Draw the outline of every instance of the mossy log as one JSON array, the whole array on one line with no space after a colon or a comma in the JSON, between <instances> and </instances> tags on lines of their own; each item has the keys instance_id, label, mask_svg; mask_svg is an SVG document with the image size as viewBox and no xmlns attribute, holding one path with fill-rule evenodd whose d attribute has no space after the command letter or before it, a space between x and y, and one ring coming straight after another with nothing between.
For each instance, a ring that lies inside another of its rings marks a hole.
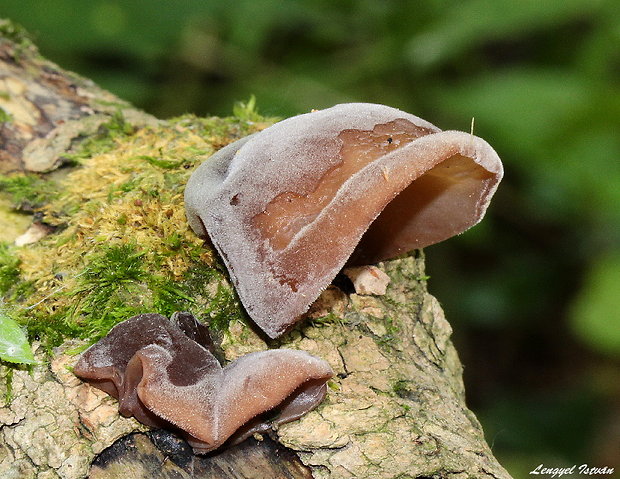
<instances>
[{"instance_id":1,"label":"mossy log","mask_svg":"<svg viewBox=\"0 0 620 479\"><path fill-rule=\"evenodd\" d=\"M182 201L183 186L193 168L222 146L274 122L258 115L250 104L237 106L231 118L197 118L191 115L166 121L156 120L74 74L65 71L40 56L30 40L9 22L2 22L0 46L0 160L3 218L18 213L28 221L4 232L0 269L4 314L10 315L27 329L38 363L30 368L1 363L7 380L0 382L0 477L7 478L248 478L509 478L486 444L480 424L466 406L461 364L450 338L451 329L437 300L427 292L422 252L378 265L391 278L386 295L357 295L344 280L321 295L304 321L278 340L266 340L246 317L216 255L187 228ZM119 321L144 311L170 314L176 310L189 310L213 329L222 359L232 360L248 352L277 347L301 349L328 360L336 373L326 400L316 410L266 436L253 438L237 446L205 456L195 456L183 441L169 431L153 431L117 413L115 400L77 379L71 372L77 353Z\"/></svg>"}]
</instances>

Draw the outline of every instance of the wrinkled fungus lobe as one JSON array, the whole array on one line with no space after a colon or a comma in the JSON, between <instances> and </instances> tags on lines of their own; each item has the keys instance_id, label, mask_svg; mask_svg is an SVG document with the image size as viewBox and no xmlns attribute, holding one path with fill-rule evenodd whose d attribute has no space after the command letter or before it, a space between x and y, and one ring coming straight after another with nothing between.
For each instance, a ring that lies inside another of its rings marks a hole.
<instances>
[{"instance_id":1,"label":"wrinkled fungus lobe","mask_svg":"<svg viewBox=\"0 0 620 479\"><path fill-rule=\"evenodd\" d=\"M271 338L281 335L304 313L345 264L354 265L369 264L436 243L464 231L481 220L503 174L502 164L494 150L483 140L469 133L441 130L416 116L382 105L353 103L340 105L287 119L224 148L200 165L187 184L185 198L188 221L198 235L209 238L220 253L249 315Z\"/></svg>"},{"instance_id":2,"label":"wrinkled fungus lobe","mask_svg":"<svg viewBox=\"0 0 620 479\"><path fill-rule=\"evenodd\" d=\"M328 363L302 351L279 349L248 354L222 367L210 351L212 346L208 330L189 313L176 313L170 320L160 314L144 314L133 317L115 326L107 336L83 353L74 369L76 375L119 400L119 411L126 416L133 416L145 425L179 429L197 453L207 453L225 444L236 444L256 432L264 432L272 427L297 419L317 406L325 397L327 380L334 375Z\"/></svg>"}]
</instances>

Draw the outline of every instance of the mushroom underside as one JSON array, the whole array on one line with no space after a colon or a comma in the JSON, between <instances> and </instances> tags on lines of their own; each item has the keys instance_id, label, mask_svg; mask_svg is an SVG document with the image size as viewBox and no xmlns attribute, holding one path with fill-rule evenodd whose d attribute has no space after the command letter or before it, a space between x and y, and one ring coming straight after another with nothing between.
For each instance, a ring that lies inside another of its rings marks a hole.
<instances>
[{"instance_id":1,"label":"mushroom underside","mask_svg":"<svg viewBox=\"0 0 620 479\"><path fill-rule=\"evenodd\" d=\"M462 232L477 223L484 213L484 200L492 184L494 175L473 160L460 154L456 154L442 162L412 182L384 207L376 219L372 221L347 262L348 265L367 265L399 256L413 250L437 243Z\"/></svg>"}]
</instances>

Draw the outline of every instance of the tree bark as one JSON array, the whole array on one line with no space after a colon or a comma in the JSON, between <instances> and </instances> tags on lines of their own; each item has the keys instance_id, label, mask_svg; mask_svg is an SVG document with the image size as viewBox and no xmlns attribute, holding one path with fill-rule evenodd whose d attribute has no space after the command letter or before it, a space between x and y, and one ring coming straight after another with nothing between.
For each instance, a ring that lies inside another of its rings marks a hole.
<instances>
[{"instance_id":1,"label":"tree bark","mask_svg":"<svg viewBox=\"0 0 620 479\"><path fill-rule=\"evenodd\" d=\"M69 352L84 342L69 339L50 356L38 342L34 346L39 363L30 370L13 368L10 397L5 383L0 406L0 476L4 478L169 478L175 477L255 479L260 478L510 478L509 474L499 465L485 441L480 424L465 403L462 368L450 338L451 330L436 299L427 292L422 252L378 265L391 278L386 295L358 295L349 287L331 287L317 300L305 322L277 341L267 341L245 322L235 320L221 337L220 349L228 361L248 352L275 347L302 349L329 361L337 375L323 404L300 420L284 425L268 436L252 438L235 447L204 456L194 456L187 444L169 431L153 431L117 413L115 400L77 379L69 370L77 358ZM43 174L60 168L85 141L97 135L101 126L118 114L136 131L154 127L160 136L180 129L179 123L158 121L84 79L63 70L41 57L28 39L17 35L10 22L0 23L5 38L0 40L0 103L7 120L0 124L0 172L28 171ZM206 129L199 119L185 118L182 130L201 130L197 145L208 136L214 148L234 139L237 129L227 130L226 135ZM18 248L24 275L30 274L37 285L46 283L34 273L28 273L28 263L42 245L34 241ZM87 170L94 158L85 158L80 166L65 166L65 175L76 169ZM166 221L181 223L178 203ZM106 155L121 155L125 146L117 144ZM41 240L50 248L62 248L48 238ZM63 228L79 228L65 218ZM185 224L170 224L172 229L187 228ZM40 224L41 210L34 218Z\"/></svg>"}]
</instances>

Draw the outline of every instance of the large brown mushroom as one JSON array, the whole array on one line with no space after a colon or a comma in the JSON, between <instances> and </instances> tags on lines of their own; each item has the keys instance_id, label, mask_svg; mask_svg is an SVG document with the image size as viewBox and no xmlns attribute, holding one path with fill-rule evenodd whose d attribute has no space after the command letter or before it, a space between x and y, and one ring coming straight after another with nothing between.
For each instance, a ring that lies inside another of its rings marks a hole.
<instances>
[{"instance_id":1,"label":"large brown mushroom","mask_svg":"<svg viewBox=\"0 0 620 479\"><path fill-rule=\"evenodd\" d=\"M209 238L220 253L249 315L271 338L281 335L304 313L345 264L369 264L436 243L464 231L481 220L503 174L502 164L494 150L483 140L469 133L441 130L416 116L382 105L354 103L341 105L287 119L224 148L202 164L189 179L185 194L188 222L198 235Z\"/></svg>"},{"instance_id":2,"label":"large brown mushroom","mask_svg":"<svg viewBox=\"0 0 620 479\"><path fill-rule=\"evenodd\" d=\"M324 361L302 351L286 349L272 350L248 354L222 367L210 351L211 343L207 330L188 313L177 314L170 320L160 314L144 314L133 317L115 326L107 336L84 352L73 370L76 375L119 400L119 411L126 416L133 416L145 425L179 429L197 453L207 453L226 443L231 444L241 441L256 432L263 432L273 427L296 419L317 406L325 397L327 380L333 376L330 366Z\"/></svg>"}]
</instances>

